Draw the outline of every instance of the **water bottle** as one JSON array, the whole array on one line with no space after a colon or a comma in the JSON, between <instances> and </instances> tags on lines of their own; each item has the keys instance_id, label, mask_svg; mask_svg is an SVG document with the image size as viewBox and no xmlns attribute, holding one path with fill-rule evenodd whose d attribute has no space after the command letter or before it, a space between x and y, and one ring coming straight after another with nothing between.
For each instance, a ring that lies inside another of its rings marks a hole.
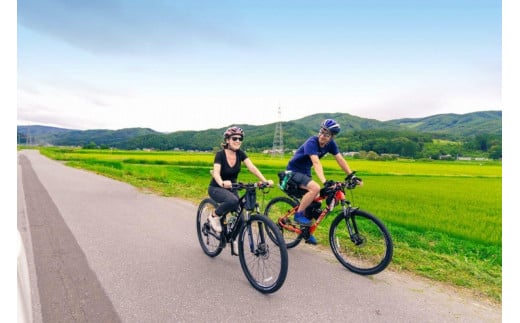
<instances>
[{"instance_id":1,"label":"water bottle","mask_svg":"<svg viewBox=\"0 0 520 323\"><path fill-rule=\"evenodd\" d=\"M284 191L286 190L287 186L287 184L289 180L292 175L292 171L289 170L285 172L285 176L280 186L280 188Z\"/></svg>"}]
</instances>

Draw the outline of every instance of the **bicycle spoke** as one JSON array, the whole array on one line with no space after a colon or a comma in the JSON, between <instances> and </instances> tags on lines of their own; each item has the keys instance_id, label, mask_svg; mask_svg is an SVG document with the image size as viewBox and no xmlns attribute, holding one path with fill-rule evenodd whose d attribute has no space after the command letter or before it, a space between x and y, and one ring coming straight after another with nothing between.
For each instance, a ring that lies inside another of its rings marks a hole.
<instances>
[{"instance_id":1,"label":"bicycle spoke","mask_svg":"<svg viewBox=\"0 0 520 323\"><path fill-rule=\"evenodd\" d=\"M263 231L262 224L257 222L252 223L250 232L248 238L252 244L248 246L249 252L245 251L244 255L246 259L247 265L250 270L252 275L256 277L256 281L265 286L269 286L273 280L273 276L277 276L280 270L281 263L279 251L278 247L270 248L269 243L261 236L264 236Z\"/></svg>"},{"instance_id":2,"label":"bicycle spoke","mask_svg":"<svg viewBox=\"0 0 520 323\"><path fill-rule=\"evenodd\" d=\"M392 242L385 228L371 216L361 211L357 211L357 213L345 220L342 216L335 220L331 226L330 239L331 246L334 253L340 262L349 269L357 273L364 274L374 274L386 268L391 258L393 249Z\"/></svg>"},{"instance_id":3,"label":"bicycle spoke","mask_svg":"<svg viewBox=\"0 0 520 323\"><path fill-rule=\"evenodd\" d=\"M216 206L216 204L213 200L209 199L204 199L199 206L197 214L197 233L200 245L203 250L208 256L213 257L218 255L222 251L220 235L216 234L211 228L208 221L208 217L212 213Z\"/></svg>"},{"instance_id":4,"label":"bicycle spoke","mask_svg":"<svg viewBox=\"0 0 520 323\"><path fill-rule=\"evenodd\" d=\"M288 213L296 206L296 202L286 197L279 197L272 200L266 207L265 211L265 215L273 221L279 228L284 238L287 248L292 248L299 244L301 238L300 234L283 227L285 226L292 226L295 224L293 220L293 215L287 217L283 217ZM279 223L280 220L283 223Z\"/></svg>"},{"instance_id":5,"label":"bicycle spoke","mask_svg":"<svg viewBox=\"0 0 520 323\"><path fill-rule=\"evenodd\" d=\"M242 235L239 241L243 244L239 246L242 266L248 278L255 288L263 292L272 292L278 289L285 279L287 268L287 252L284 245L280 246L270 237L277 235L279 239L283 239L272 222L270 228L266 223L267 219L262 216L258 216L252 218L248 227L242 231Z\"/></svg>"}]
</instances>

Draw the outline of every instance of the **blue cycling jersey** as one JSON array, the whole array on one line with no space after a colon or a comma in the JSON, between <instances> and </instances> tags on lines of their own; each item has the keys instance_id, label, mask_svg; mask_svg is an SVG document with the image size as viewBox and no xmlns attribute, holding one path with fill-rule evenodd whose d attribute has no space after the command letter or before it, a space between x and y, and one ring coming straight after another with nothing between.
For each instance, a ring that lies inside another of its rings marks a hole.
<instances>
[{"instance_id":1,"label":"blue cycling jersey","mask_svg":"<svg viewBox=\"0 0 520 323\"><path fill-rule=\"evenodd\" d=\"M312 162L310 158L311 155L317 155L320 159L328 153L335 155L339 153L339 149L337 145L334 140L330 140L324 147L320 147L319 142L318 136L312 136L305 141L304 144L299 147L294 155L288 163L287 170L303 173L310 177L311 177L311 172Z\"/></svg>"}]
</instances>

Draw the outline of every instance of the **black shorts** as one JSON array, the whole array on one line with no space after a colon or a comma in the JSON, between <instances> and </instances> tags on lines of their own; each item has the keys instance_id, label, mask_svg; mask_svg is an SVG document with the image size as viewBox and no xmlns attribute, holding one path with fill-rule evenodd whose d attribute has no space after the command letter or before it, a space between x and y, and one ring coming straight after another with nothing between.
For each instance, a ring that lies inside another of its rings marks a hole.
<instances>
[{"instance_id":1,"label":"black shorts","mask_svg":"<svg viewBox=\"0 0 520 323\"><path fill-rule=\"evenodd\" d=\"M301 186L305 187L309 184L308 183L313 179L305 174L297 172L293 172L291 179L298 187L302 187Z\"/></svg>"}]
</instances>

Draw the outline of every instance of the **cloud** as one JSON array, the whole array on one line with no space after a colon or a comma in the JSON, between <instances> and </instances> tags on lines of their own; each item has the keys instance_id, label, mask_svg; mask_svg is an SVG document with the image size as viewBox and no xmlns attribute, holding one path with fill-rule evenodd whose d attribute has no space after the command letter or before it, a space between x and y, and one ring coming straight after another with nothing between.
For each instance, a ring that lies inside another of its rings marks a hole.
<instances>
[{"instance_id":1,"label":"cloud","mask_svg":"<svg viewBox=\"0 0 520 323\"><path fill-rule=\"evenodd\" d=\"M250 46L250 42L244 33L244 28L240 28L241 22L229 11L212 13L215 4L196 1L183 7L175 3L166 3L155 1L134 1L123 4L119 1L43 0L39 1L19 0L18 5L18 23L26 28L46 34L63 41L73 46L92 53L115 55L165 54L172 50L185 49L197 44L210 43L241 48Z\"/></svg>"}]
</instances>

